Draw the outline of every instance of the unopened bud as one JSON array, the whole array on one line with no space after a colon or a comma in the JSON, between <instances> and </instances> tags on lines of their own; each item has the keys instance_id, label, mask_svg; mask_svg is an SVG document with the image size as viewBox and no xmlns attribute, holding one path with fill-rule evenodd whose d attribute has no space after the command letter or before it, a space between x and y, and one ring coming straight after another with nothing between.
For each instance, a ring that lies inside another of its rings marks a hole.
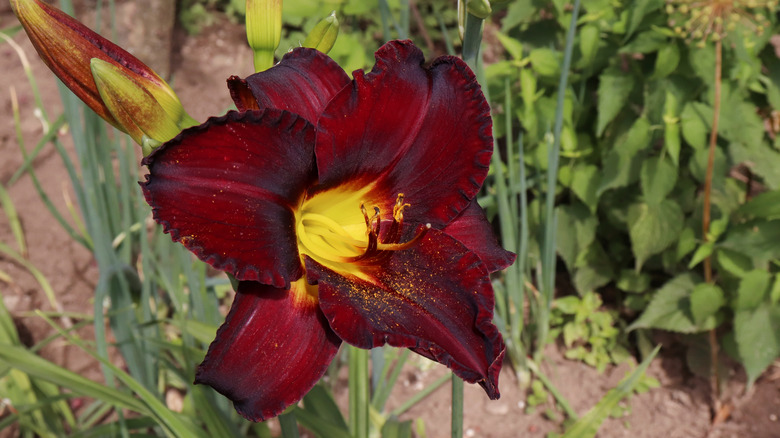
<instances>
[{"instance_id":1,"label":"unopened bud","mask_svg":"<svg viewBox=\"0 0 780 438\"><path fill-rule=\"evenodd\" d=\"M180 132L178 121L172 118L149 91L130 76L120 67L112 63L95 58L91 62L91 71L98 91L102 101L113 117L119 124L122 130L126 132L139 144L143 145L146 137L161 143L171 139Z\"/></svg>"},{"instance_id":2,"label":"unopened bud","mask_svg":"<svg viewBox=\"0 0 780 438\"><path fill-rule=\"evenodd\" d=\"M491 4L489 0L467 0L467 11L478 18L483 19L487 18L492 12Z\"/></svg>"},{"instance_id":3,"label":"unopened bud","mask_svg":"<svg viewBox=\"0 0 780 438\"><path fill-rule=\"evenodd\" d=\"M323 53L327 54L332 48L335 43L339 30L339 23L336 17L335 10L329 16L319 22L308 35L302 46L316 49Z\"/></svg>"},{"instance_id":4,"label":"unopened bud","mask_svg":"<svg viewBox=\"0 0 780 438\"><path fill-rule=\"evenodd\" d=\"M96 113L120 130L129 131L114 116L103 100L92 73L91 63L94 58L111 65L148 93L164 111L167 119L174 120L182 129L195 123L185 112L178 98L170 86L151 69L135 57L63 12L38 0L11 0L11 6L23 26L40 57L58 78Z\"/></svg>"}]
</instances>

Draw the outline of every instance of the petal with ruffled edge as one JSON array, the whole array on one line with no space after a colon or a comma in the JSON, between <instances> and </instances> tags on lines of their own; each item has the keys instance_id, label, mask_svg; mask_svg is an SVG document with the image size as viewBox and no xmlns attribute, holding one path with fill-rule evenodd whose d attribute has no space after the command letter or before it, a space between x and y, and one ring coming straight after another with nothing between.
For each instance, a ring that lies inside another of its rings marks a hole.
<instances>
[{"instance_id":1,"label":"petal with ruffled edge","mask_svg":"<svg viewBox=\"0 0 780 438\"><path fill-rule=\"evenodd\" d=\"M305 190L316 178L313 155L314 130L312 125L297 115L283 111L269 109L243 113L231 112L221 118L213 118L198 127L188 129L144 159L143 164L149 165L149 175L142 185L147 201L152 208L154 217L172 237L174 241L180 241L200 258L216 268L230 272L240 280L252 280L278 287L285 287L303 275L294 228L296 210Z\"/></svg>"},{"instance_id":2,"label":"petal with ruffled edge","mask_svg":"<svg viewBox=\"0 0 780 438\"><path fill-rule=\"evenodd\" d=\"M500 333L492 322L494 301L492 288L486 268L477 255L471 252L458 242L440 231L431 229L414 248L395 252L378 266L364 267L359 275L346 277L306 257L307 280L318 282L320 306L333 330L343 341L361 348L371 348L387 344L398 347L405 347L449 367L465 381L481 384L491 399L499 398L498 377L505 349Z\"/></svg>"},{"instance_id":3,"label":"petal with ruffled edge","mask_svg":"<svg viewBox=\"0 0 780 438\"><path fill-rule=\"evenodd\" d=\"M341 342L329 327L314 298L307 293L304 279L292 284L290 290L279 289L253 282L241 282L226 321L220 328L202 364L198 367L195 382L209 385L233 401L237 411L248 420L261 421L277 415L290 405L301 399L325 373Z\"/></svg>"},{"instance_id":4,"label":"petal with ruffled edge","mask_svg":"<svg viewBox=\"0 0 780 438\"><path fill-rule=\"evenodd\" d=\"M516 258L515 254L502 248L495 236L494 232L483 211L476 200L472 200L468 207L454 220L441 230L462 243L471 251L478 255L490 273L504 269L513 264Z\"/></svg>"},{"instance_id":5,"label":"petal with ruffled edge","mask_svg":"<svg viewBox=\"0 0 780 438\"><path fill-rule=\"evenodd\" d=\"M244 80L234 76L228 80L228 86L238 109L275 108L286 110L300 115L312 123L316 123L320 113L333 96L350 83L349 77L339 65L326 55L314 49L306 48L296 48L286 54L279 63L267 70L253 74ZM257 102L255 107L251 102L251 98Z\"/></svg>"},{"instance_id":6,"label":"petal with ruffled edge","mask_svg":"<svg viewBox=\"0 0 780 438\"><path fill-rule=\"evenodd\" d=\"M409 222L430 223L436 228L443 227L465 209L481 187L487 174L493 147L489 107L474 75L462 60L447 56L436 59L430 67L424 69L422 52L409 41L391 41L376 51L376 65L368 75L356 70L352 86L344 89L333 98L320 116L315 151L322 190L340 186L371 187L364 200L366 205L379 207L382 211L391 211L398 193L404 193L411 207L403 212Z\"/></svg>"}]
</instances>

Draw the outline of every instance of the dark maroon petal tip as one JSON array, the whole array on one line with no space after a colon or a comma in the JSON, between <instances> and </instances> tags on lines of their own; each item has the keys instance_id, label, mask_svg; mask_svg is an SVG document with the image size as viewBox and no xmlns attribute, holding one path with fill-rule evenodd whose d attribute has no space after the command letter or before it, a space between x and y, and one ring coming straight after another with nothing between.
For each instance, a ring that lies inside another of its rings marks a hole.
<instances>
[{"instance_id":1,"label":"dark maroon petal tip","mask_svg":"<svg viewBox=\"0 0 780 438\"><path fill-rule=\"evenodd\" d=\"M302 398L324 374L342 342L330 329L315 300L300 289L300 282L293 284L290 290L278 289L253 282L241 282L234 302L225 322L220 328L203 362L197 369L195 383L209 385L233 401L236 409L241 415L252 421L262 421L274 417Z\"/></svg>"},{"instance_id":2,"label":"dark maroon petal tip","mask_svg":"<svg viewBox=\"0 0 780 438\"><path fill-rule=\"evenodd\" d=\"M395 252L378 265L367 267L361 271L361 278L332 270L306 257L307 280L318 282L320 306L334 332L346 342L361 348L371 348L387 344L398 347L406 347L424 356L448 366L454 373L468 382L481 384L490 398L499 398L498 379L505 347L500 333L492 322L494 301L492 288L487 271L477 255L443 232L431 228L419 243L410 249Z\"/></svg>"},{"instance_id":3,"label":"dark maroon petal tip","mask_svg":"<svg viewBox=\"0 0 780 438\"><path fill-rule=\"evenodd\" d=\"M251 75L242 81L230 80L228 85L237 108L276 108L286 110L300 115L312 123L316 123L321 112L333 96L350 83L349 77L339 65L326 55L314 49L306 48L296 48L284 55L279 63L267 70ZM256 102L254 106L247 105L249 97L247 92L251 93Z\"/></svg>"},{"instance_id":4,"label":"dark maroon petal tip","mask_svg":"<svg viewBox=\"0 0 780 438\"><path fill-rule=\"evenodd\" d=\"M246 80L234 75L227 80L229 91L238 111L242 111L259 110L260 108L257 101L252 93Z\"/></svg>"},{"instance_id":5,"label":"dark maroon petal tip","mask_svg":"<svg viewBox=\"0 0 780 438\"><path fill-rule=\"evenodd\" d=\"M321 186L325 189L346 184L353 184L373 187L364 200L366 204L390 211L398 193L403 193L411 207L405 211L406 221L431 224L436 228L444 227L465 209L480 189L488 172L493 150L492 125L489 106L474 75L464 62L454 57L440 57L428 68L421 66L424 60L421 51L408 41L390 41L376 52L376 65L370 73L355 72L352 86L345 88L333 98L320 116L315 151Z\"/></svg>"},{"instance_id":6,"label":"dark maroon petal tip","mask_svg":"<svg viewBox=\"0 0 780 438\"><path fill-rule=\"evenodd\" d=\"M497 239L482 209L476 200L472 200L469 206L453 221L445 227L442 231L464 244L467 248L478 255L490 273L504 269L512 265L517 255L502 248Z\"/></svg>"},{"instance_id":7,"label":"dark maroon petal tip","mask_svg":"<svg viewBox=\"0 0 780 438\"><path fill-rule=\"evenodd\" d=\"M300 116L283 111L269 109L264 111L230 112L222 117L210 119L202 125L187 130L146 157L142 162L150 168L145 182L141 184L147 201L152 208L154 218L173 239L182 243L202 260L243 280L252 280L278 287L286 287L303 274L294 229L295 210L305 190L316 178L313 153L314 128Z\"/></svg>"}]
</instances>

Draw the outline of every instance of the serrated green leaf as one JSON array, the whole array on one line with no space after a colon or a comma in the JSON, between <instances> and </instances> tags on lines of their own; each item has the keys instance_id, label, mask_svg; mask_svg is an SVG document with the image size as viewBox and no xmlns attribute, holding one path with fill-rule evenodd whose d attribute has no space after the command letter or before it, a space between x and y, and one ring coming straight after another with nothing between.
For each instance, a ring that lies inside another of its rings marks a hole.
<instances>
[{"instance_id":1,"label":"serrated green leaf","mask_svg":"<svg viewBox=\"0 0 780 438\"><path fill-rule=\"evenodd\" d=\"M569 271L573 270L578 257L590 244L594 240L596 229L598 222L597 218L591 214L587 207L580 203L570 204L557 207L557 240L558 252L566 264Z\"/></svg>"},{"instance_id":2,"label":"serrated green leaf","mask_svg":"<svg viewBox=\"0 0 780 438\"><path fill-rule=\"evenodd\" d=\"M780 218L780 190L774 190L770 191L764 192L754 197L740 207L737 211L740 214L755 218L770 219Z\"/></svg>"},{"instance_id":3,"label":"serrated green leaf","mask_svg":"<svg viewBox=\"0 0 780 438\"><path fill-rule=\"evenodd\" d=\"M586 68L592 65L596 55L600 41L600 31L599 27L593 24L588 24L581 27L578 31L580 53L583 56L579 66L582 68Z\"/></svg>"},{"instance_id":4,"label":"serrated green leaf","mask_svg":"<svg viewBox=\"0 0 780 438\"><path fill-rule=\"evenodd\" d=\"M612 261L598 241L593 241L580 256L577 262L573 280L575 287L580 294L593 290L610 282L613 278L613 272Z\"/></svg>"},{"instance_id":5,"label":"serrated green leaf","mask_svg":"<svg viewBox=\"0 0 780 438\"><path fill-rule=\"evenodd\" d=\"M780 245L776 244L780 241L780 220L774 220L772 221L762 221L750 222L734 226L730 229L721 243L720 246L745 254L750 255L758 264L773 259L780 258Z\"/></svg>"},{"instance_id":6,"label":"serrated green leaf","mask_svg":"<svg viewBox=\"0 0 780 438\"><path fill-rule=\"evenodd\" d=\"M721 113L719 135L734 143L738 143L749 149L758 151L763 139L765 130L763 121L756 110L756 105L747 99L742 93L731 92L723 102L721 109ZM756 165L761 164L756 161Z\"/></svg>"},{"instance_id":7,"label":"serrated green leaf","mask_svg":"<svg viewBox=\"0 0 780 438\"><path fill-rule=\"evenodd\" d=\"M694 230L689 226L685 226L678 237L678 241L677 246L675 252L675 262L679 262L692 251L696 249L697 241Z\"/></svg>"},{"instance_id":8,"label":"serrated green leaf","mask_svg":"<svg viewBox=\"0 0 780 438\"><path fill-rule=\"evenodd\" d=\"M706 242L701 244L694 253L688 265L688 269L691 269L700 263L706 258L712 255L714 248L714 242Z\"/></svg>"},{"instance_id":9,"label":"serrated green leaf","mask_svg":"<svg viewBox=\"0 0 780 438\"><path fill-rule=\"evenodd\" d=\"M614 149L610 151L605 160L602 171L602 176L597 193L598 197L606 190L619 187L623 187L637 180L642 163L642 156L640 152L650 145L651 138L649 121L644 117L640 117L634 123L627 133L624 141L616 145Z\"/></svg>"},{"instance_id":10,"label":"serrated green leaf","mask_svg":"<svg viewBox=\"0 0 780 438\"><path fill-rule=\"evenodd\" d=\"M751 310L763 304L766 298L772 279L772 274L764 270L757 269L747 273L741 280L737 292L736 298L733 306L735 310Z\"/></svg>"},{"instance_id":11,"label":"serrated green leaf","mask_svg":"<svg viewBox=\"0 0 780 438\"><path fill-rule=\"evenodd\" d=\"M683 227L684 216L679 206L671 200L665 200L656 206L649 205L644 203L632 205L629 209L628 219L629 233L633 253L635 257L635 268L638 272L646 260L651 256L659 253L676 241Z\"/></svg>"},{"instance_id":12,"label":"serrated green leaf","mask_svg":"<svg viewBox=\"0 0 780 438\"><path fill-rule=\"evenodd\" d=\"M580 306L581 301L578 296L569 295L571 296L562 297L555 300L554 303L555 307L562 313L568 315L574 315L577 311Z\"/></svg>"},{"instance_id":13,"label":"serrated green leaf","mask_svg":"<svg viewBox=\"0 0 780 438\"><path fill-rule=\"evenodd\" d=\"M541 76L546 77L553 77L557 78L560 74L560 67L562 62L561 53L547 48L536 48L529 53L529 57L532 69Z\"/></svg>"},{"instance_id":14,"label":"serrated green leaf","mask_svg":"<svg viewBox=\"0 0 780 438\"><path fill-rule=\"evenodd\" d=\"M673 331L683 333L694 333L712 328L706 325L702 327L695 324L691 311L690 295L696 285L700 282L699 278L690 273L686 273L672 279L656 292L642 315L628 327L627 331L644 328L652 328Z\"/></svg>"},{"instance_id":15,"label":"serrated green leaf","mask_svg":"<svg viewBox=\"0 0 780 438\"><path fill-rule=\"evenodd\" d=\"M600 138L605 128L615 117L627 102L629 96L634 86L635 81L634 76L626 74L620 71L611 70L600 75L599 80L597 109L598 109L596 134Z\"/></svg>"},{"instance_id":16,"label":"serrated green leaf","mask_svg":"<svg viewBox=\"0 0 780 438\"><path fill-rule=\"evenodd\" d=\"M780 356L780 306L760 306L752 310L741 310L736 312L734 319L735 340L739 357L747 373L747 388L749 389L755 381L772 362Z\"/></svg>"},{"instance_id":17,"label":"serrated green leaf","mask_svg":"<svg viewBox=\"0 0 780 438\"><path fill-rule=\"evenodd\" d=\"M708 135L712 118L713 112L712 108L702 103L696 102L692 102L685 105L680 116L680 120L682 131L682 136L689 145L696 149L705 149L708 142Z\"/></svg>"},{"instance_id":18,"label":"serrated green leaf","mask_svg":"<svg viewBox=\"0 0 780 438\"><path fill-rule=\"evenodd\" d=\"M645 160L642 165L640 172L640 182L644 198L647 203L653 205L660 204L668 195L674 187L677 181L677 170L673 164L659 157L653 157Z\"/></svg>"},{"instance_id":19,"label":"serrated green leaf","mask_svg":"<svg viewBox=\"0 0 780 438\"><path fill-rule=\"evenodd\" d=\"M590 164L577 164L572 171L571 189L580 200L589 208L591 212L595 212L598 204L598 190L600 182L600 173L598 167Z\"/></svg>"},{"instance_id":20,"label":"serrated green leaf","mask_svg":"<svg viewBox=\"0 0 780 438\"><path fill-rule=\"evenodd\" d=\"M680 50L675 38L670 41L668 41L666 45L662 46L657 55L654 72L652 78L655 79L660 79L667 76L676 70L680 60Z\"/></svg>"},{"instance_id":21,"label":"serrated green leaf","mask_svg":"<svg viewBox=\"0 0 780 438\"><path fill-rule=\"evenodd\" d=\"M644 54L654 52L658 50L668 43L668 37L659 33L654 30L648 30L640 33L627 44L619 48L618 53L621 54L635 54L639 53Z\"/></svg>"},{"instance_id":22,"label":"serrated green leaf","mask_svg":"<svg viewBox=\"0 0 780 438\"><path fill-rule=\"evenodd\" d=\"M624 292L633 293L642 293L649 289L651 277L645 273L638 273L632 269L625 269L620 272L616 281L616 287Z\"/></svg>"},{"instance_id":23,"label":"serrated green leaf","mask_svg":"<svg viewBox=\"0 0 780 438\"><path fill-rule=\"evenodd\" d=\"M689 168L693 177L702 184L705 180L709 157L709 151L707 148L695 150L689 164ZM717 148L715 151L712 178L712 183L714 188L722 187L728 171L727 157L721 149Z\"/></svg>"},{"instance_id":24,"label":"serrated green leaf","mask_svg":"<svg viewBox=\"0 0 780 438\"><path fill-rule=\"evenodd\" d=\"M720 269L721 269L736 277L742 278L755 267L751 258L745 255L726 248L718 248L716 252L716 259Z\"/></svg>"},{"instance_id":25,"label":"serrated green leaf","mask_svg":"<svg viewBox=\"0 0 780 438\"><path fill-rule=\"evenodd\" d=\"M774 190L780 188L780 153L766 142L760 139L755 143L751 143L731 142L729 149L729 153L734 162L749 162L751 171L763 178L764 182L768 188ZM744 127L746 130L755 128Z\"/></svg>"},{"instance_id":26,"label":"serrated green leaf","mask_svg":"<svg viewBox=\"0 0 780 438\"><path fill-rule=\"evenodd\" d=\"M690 296L691 313L693 317L693 321L698 325L703 324L709 317L714 315L725 303L725 299L723 291L720 287L714 284L700 283L695 286Z\"/></svg>"},{"instance_id":27,"label":"serrated green leaf","mask_svg":"<svg viewBox=\"0 0 780 438\"><path fill-rule=\"evenodd\" d=\"M628 20L626 36L630 36L637 29L644 18L651 12L663 6L664 2L663 0L636 0L632 2L629 11L629 20Z\"/></svg>"},{"instance_id":28,"label":"serrated green leaf","mask_svg":"<svg viewBox=\"0 0 780 438\"><path fill-rule=\"evenodd\" d=\"M523 58L523 44L519 41L502 33L498 32L496 36L501 44L514 60L519 60Z\"/></svg>"}]
</instances>

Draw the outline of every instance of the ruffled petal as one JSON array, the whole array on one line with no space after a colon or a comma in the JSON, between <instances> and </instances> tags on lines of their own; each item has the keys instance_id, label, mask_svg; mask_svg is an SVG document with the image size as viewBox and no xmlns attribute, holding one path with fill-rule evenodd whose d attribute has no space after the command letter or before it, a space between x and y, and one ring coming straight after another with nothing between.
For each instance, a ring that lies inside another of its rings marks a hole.
<instances>
[{"instance_id":1,"label":"ruffled petal","mask_svg":"<svg viewBox=\"0 0 780 438\"><path fill-rule=\"evenodd\" d=\"M344 276L306 257L307 280L318 282L320 306L331 327L342 340L361 348L371 348L387 344L398 347L406 347L424 356L448 366L465 381L479 383L491 399L499 398L498 377L505 349L500 333L492 322L494 301L492 288L487 271L477 255L452 238L440 231L431 229L414 248L395 252L377 266L365 266L359 274Z\"/></svg>"},{"instance_id":2,"label":"ruffled petal","mask_svg":"<svg viewBox=\"0 0 780 438\"><path fill-rule=\"evenodd\" d=\"M516 258L514 253L504 250L498 241L482 209L476 200L472 200L468 207L454 220L445 227L442 231L462 243L471 251L478 255L490 273L504 269L513 264Z\"/></svg>"},{"instance_id":3,"label":"ruffled petal","mask_svg":"<svg viewBox=\"0 0 780 438\"><path fill-rule=\"evenodd\" d=\"M338 186L372 187L364 200L367 205L390 211L398 193L403 193L411 207L403 212L409 222L430 223L436 228L441 228L463 211L479 190L487 174L493 149L489 107L473 74L465 63L458 58L446 56L436 59L430 67L423 68L423 54L410 41L390 41L376 52L376 65L368 75L356 70L352 85L339 92L331 101L320 116L315 151L323 191Z\"/></svg>"},{"instance_id":4,"label":"ruffled petal","mask_svg":"<svg viewBox=\"0 0 780 438\"><path fill-rule=\"evenodd\" d=\"M349 77L339 65L326 55L314 49L304 48L296 48L286 54L278 64L269 69L252 75L243 80L233 77L228 80L229 89L238 109L271 108L283 109L300 115L315 124L324 107L333 96L350 83ZM257 102L257 106L253 106L249 101L249 92Z\"/></svg>"},{"instance_id":5,"label":"ruffled petal","mask_svg":"<svg viewBox=\"0 0 780 438\"><path fill-rule=\"evenodd\" d=\"M220 328L202 364L198 367L195 382L209 385L233 401L237 411L248 420L261 421L277 415L287 407L301 399L325 373L341 342L329 327L317 305L315 298L307 294L305 284L303 280L292 284L291 290L278 289L254 282L241 282L234 302L225 322Z\"/></svg>"},{"instance_id":6,"label":"ruffled petal","mask_svg":"<svg viewBox=\"0 0 780 438\"><path fill-rule=\"evenodd\" d=\"M296 209L305 190L316 178L313 155L314 127L296 114L271 109L244 113L230 112L226 116L211 119L201 126L186 130L143 160L149 167L149 174L142 188L155 218L172 237L174 241L180 241L201 259L217 268L231 273L241 280L252 280L278 287L285 287L303 275L294 228Z\"/></svg>"}]
</instances>

